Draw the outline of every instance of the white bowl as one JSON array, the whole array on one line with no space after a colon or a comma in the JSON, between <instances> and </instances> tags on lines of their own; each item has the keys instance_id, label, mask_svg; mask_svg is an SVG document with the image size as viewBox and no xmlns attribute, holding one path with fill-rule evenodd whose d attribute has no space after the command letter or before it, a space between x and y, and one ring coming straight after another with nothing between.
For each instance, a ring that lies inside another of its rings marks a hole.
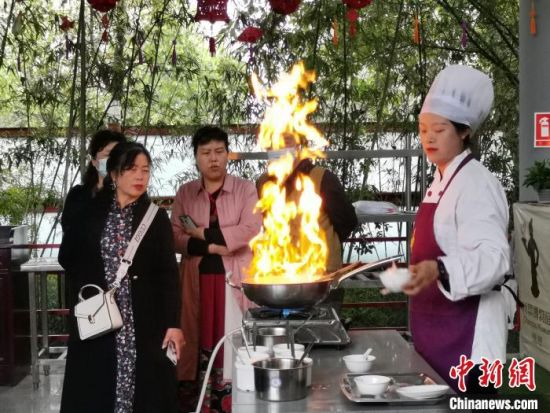
<instances>
[{"instance_id":1,"label":"white bowl","mask_svg":"<svg viewBox=\"0 0 550 413\"><path fill-rule=\"evenodd\" d=\"M290 351L290 346L285 343L278 343L280 344L275 344L273 347L273 352L276 358L277 357L282 357L278 354L284 351ZM295 352L301 351L303 352L305 348L303 344L301 344L295 343L294 346Z\"/></svg>"},{"instance_id":2,"label":"white bowl","mask_svg":"<svg viewBox=\"0 0 550 413\"><path fill-rule=\"evenodd\" d=\"M357 387L361 395L368 395L379 396L383 394L386 390L389 385L391 378L386 376L374 375L366 375L364 376L359 376L354 378Z\"/></svg>"},{"instance_id":3,"label":"white bowl","mask_svg":"<svg viewBox=\"0 0 550 413\"><path fill-rule=\"evenodd\" d=\"M270 354L270 350L269 347L265 346L256 345L255 347L251 345L247 349L251 352L257 352L261 353ZM246 353L247 351L246 346L242 346L238 348L239 353L243 352Z\"/></svg>"},{"instance_id":4,"label":"white bowl","mask_svg":"<svg viewBox=\"0 0 550 413\"><path fill-rule=\"evenodd\" d=\"M367 358L364 357L363 354L355 354L351 355L347 355L343 357L344 362L348 370L353 373L363 373L367 372L371 368L374 361L376 357L372 355L367 356Z\"/></svg>"},{"instance_id":5,"label":"white bowl","mask_svg":"<svg viewBox=\"0 0 550 413\"><path fill-rule=\"evenodd\" d=\"M292 355L292 351L290 350L280 350L275 353L275 357L282 358L293 358ZM295 350L294 360L295 359L300 359L304 353L304 351L302 350Z\"/></svg>"},{"instance_id":6,"label":"white bowl","mask_svg":"<svg viewBox=\"0 0 550 413\"><path fill-rule=\"evenodd\" d=\"M379 276L380 279L385 288L394 293L401 292L404 285L410 280L411 276L409 270L406 268L399 268L392 266L387 270L381 273Z\"/></svg>"},{"instance_id":7,"label":"white bowl","mask_svg":"<svg viewBox=\"0 0 550 413\"><path fill-rule=\"evenodd\" d=\"M248 364L252 364L253 362L266 359L270 357L268 353L255 351L250 351L250 356L249 353L245 350L238 349L238 356L236 360L242 363Z\"/></svg>"}]
</instances>

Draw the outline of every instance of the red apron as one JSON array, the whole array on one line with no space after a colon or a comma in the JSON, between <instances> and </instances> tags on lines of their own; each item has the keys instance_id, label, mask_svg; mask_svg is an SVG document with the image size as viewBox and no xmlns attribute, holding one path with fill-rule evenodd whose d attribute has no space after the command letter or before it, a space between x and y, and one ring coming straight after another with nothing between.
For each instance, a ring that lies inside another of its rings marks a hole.
<instances>
[{"instance_id":1,"label":"red apron","mask_svg":"<svg viewBox=\"0 0 550 413\"><path fill-rule=\"evenodd\" d=\"M415 348L449 385L458 391L458 382L449 377L449 371L452 366L459 364L460 355L471 356L475 327L480 296L474 296L455 302L451 301L444 296L438 287L437 282L433 282L417 295L410 298L409 312L410 326ZM445 255L436 241L434 230L434 215L441 199L454 178L459 172L473 157L470 153L459 165L442 192L437 203L421 203L415 222L411 255L411 264L416 264L425 260L435 260L439 257Z\"/></svg>"}]
</instances>

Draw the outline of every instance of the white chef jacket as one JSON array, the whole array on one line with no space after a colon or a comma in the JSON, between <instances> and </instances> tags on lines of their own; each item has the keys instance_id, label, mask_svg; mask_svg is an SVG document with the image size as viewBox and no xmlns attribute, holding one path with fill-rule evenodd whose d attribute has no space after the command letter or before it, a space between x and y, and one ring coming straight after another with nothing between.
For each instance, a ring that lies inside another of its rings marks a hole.
<instances>
[{"instance_id":1,"label":"white chef jacket","mask_svg":"<svg viewBox=\"0 0 550 413\"><path fill-rule=\"evenodd\" d=\"M434 234L439 247L445 254L441 259L449 275L450 291L445 290L439 281L439 289L450 300L457 301L473 295L481 295L476 322L471 359L477 363L481 363L481 358L506 360L507 321L507 308L503 295L498 291L492 290L495 285L502 283L510 267L510 256L507 232L509 215L507 202L503 188L495 177L482 165L473 158L456 175L441 200L434 215ZM423 202L428 203L437 203L447 183L460 163L471 151L465 150L452 161L446 168L442 177L438 170L433 182L427 192Z\"/></svg>"}]
</instances>

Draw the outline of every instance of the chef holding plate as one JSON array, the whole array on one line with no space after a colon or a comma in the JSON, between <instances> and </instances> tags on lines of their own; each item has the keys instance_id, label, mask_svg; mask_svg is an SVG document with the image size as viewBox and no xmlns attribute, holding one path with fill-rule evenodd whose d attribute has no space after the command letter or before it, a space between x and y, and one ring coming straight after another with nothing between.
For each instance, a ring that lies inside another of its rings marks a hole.
<instances>
[{"instance_id":1,"label":"chef holding plate","mask_svg":"<svg viewBox=\"0 0 550 413\"><path fill-rule=\"evenodd\" d=\"M457 391L458 380L450 379L450 367L459 365L461 354L477 364L466 377L467 392L472 394L491 393L494 389L480 387L477 379L481 373L479 366L485 356L491 363L498 359L505 363L506 357L507 325L504 296L493 288L502 283L510 265L509 245L507 239L508 207L504 191L498 180L474 157L469 149L473 135L489 114L493 100L492 80L485 74L468 66L452 65L442 70L435 79L425 99L419 117L419 130L421 143L428 160L436 166L434 179L423 200L417 213L411 245L411 279L402 289L410 298L410 325L415 348L442 377Z\"/></svg>"}]
</instances>

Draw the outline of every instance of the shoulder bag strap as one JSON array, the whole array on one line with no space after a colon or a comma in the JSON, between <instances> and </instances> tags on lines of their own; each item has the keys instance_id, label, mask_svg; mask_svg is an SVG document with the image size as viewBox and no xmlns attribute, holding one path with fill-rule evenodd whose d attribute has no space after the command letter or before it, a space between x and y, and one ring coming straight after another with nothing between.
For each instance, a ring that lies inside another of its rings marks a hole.
<instances>
[{"instance_id":1,"label":"shoulder bag strap","mask_svg":"<svg viewBox=\"0 0 550 413\"><path fill-rule=\"evenodd\" d=\"M118 288L122 279L126 276L129 268L132 264L133 258L141 241L146 233L156 214L159 208L157 205L151 202L146 213L129 243L126 249L126 251L122 259L116 275L116 279L112 285L114 288Z\"/></svg>"}]
</instances>

